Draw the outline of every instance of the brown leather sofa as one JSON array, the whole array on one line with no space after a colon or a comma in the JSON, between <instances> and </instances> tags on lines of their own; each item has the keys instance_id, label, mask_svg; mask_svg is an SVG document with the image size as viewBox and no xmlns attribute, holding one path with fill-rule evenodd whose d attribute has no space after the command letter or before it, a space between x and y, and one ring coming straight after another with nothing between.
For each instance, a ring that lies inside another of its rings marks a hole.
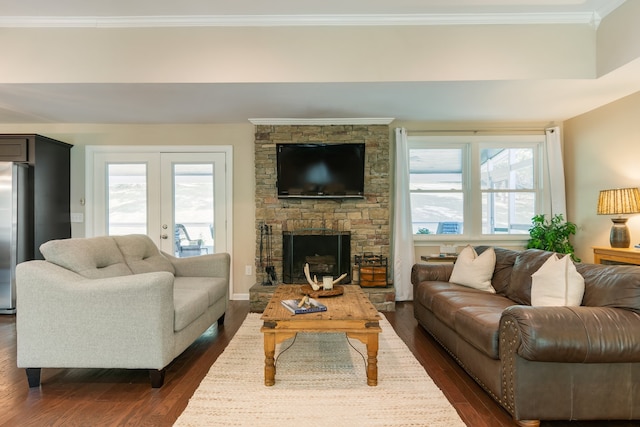
<instances>
[{"instance_id":1,"label":"brown leather sofa","mask_svg":"<svg viewBox=\"0 0 640 427\"><path fill-rule=\"evenodd\" d=\"M520 426L538 426L541 420L640 420L640 267L616 265L576 264L577 271L585 278L585 291L581 307L531 307L530 302L532 275L552 253L533 249L518 251L496 248L496 264L492 280L495 294L457 285L448 281L453 269L451 264L417 264L413 266L411 279L414 287L414 310L416 319L496 401L506 409ZM487 247L477 247L476 252L481 253Z\"/></svg>"}]
</instances>

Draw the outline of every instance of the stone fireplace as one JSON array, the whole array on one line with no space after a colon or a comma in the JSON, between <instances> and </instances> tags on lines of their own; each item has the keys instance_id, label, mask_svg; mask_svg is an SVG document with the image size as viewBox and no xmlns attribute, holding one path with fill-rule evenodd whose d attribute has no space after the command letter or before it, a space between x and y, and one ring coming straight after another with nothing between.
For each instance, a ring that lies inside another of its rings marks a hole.
<instances>
[{"instance_id":1,"label":"stone fireplace","mask_svg":"<svg viewBox=\"0 0 640 427\"><path fill-rule=\"evenodd\" d=\"M272 232L272 260L279 283L305 283L306 279L298 273L299 264L293 267L285 266L290 255L285 248L291 248L291 240L295 241L302 232L321 234L327 230L340 235L340 273L348 273L351 278L355 255L374 253L389 258L390 226L390 133L388 125L257 125L255 133L255 202L256 270L258 283L262 282L264 275L259 254L260 224L270 225ZM363 199L278 199L276 187L276 143L365 143L365 193ZM391 285L380 304L374 303L383 311L393 310L394 302L393 289ZM322 275L320 268L328 268L329 261L322 267L322 259L317 259L318 281ZM311 250L306 256L325 255L316 250ZM335 269L332 276L340 276Z\"/></svg>"}]
</instances>

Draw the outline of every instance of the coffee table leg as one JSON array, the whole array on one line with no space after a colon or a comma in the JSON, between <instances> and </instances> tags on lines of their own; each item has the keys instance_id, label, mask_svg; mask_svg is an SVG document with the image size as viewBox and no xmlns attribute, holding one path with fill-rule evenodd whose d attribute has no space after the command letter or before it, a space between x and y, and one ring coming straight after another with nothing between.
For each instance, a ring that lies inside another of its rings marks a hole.
<instances>
[{"instance_id":1,"label":"coffee table leg","mask_svg":"<svg viewBox=\"0 0 640 427\"><path fill-rule=\"evenodd\" d=\"M367 367L367 384L370 386L377 386L378 376L377 357L379 345L378 334L376 333L368 334L367 345L367 352L368 356Z\"/></svg>"},{"instance_id":2,"label":"coffee table leg","mask_svg":"<svg viewBox=\"0 0 640 427\"><path fill-rule=\"evenodd\" d=\"M276 370L275 365L275 347L276 341L274 333L264 333L264 341L265 363L265 386L273 386L275 383L275 374Z\"/></svg>"}]
</instances>

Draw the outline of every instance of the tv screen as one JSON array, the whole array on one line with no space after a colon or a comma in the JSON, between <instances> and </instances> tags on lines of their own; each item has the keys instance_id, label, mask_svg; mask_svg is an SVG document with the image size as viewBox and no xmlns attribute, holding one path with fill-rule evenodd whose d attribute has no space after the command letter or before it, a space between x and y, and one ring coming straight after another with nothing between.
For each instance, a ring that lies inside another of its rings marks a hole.
<instances>
[{"instance_id":1,"label":"tv screen","mask_svg":"<svg viewBox=\"0 0 640 427\"><path fill-rule=\"evenodd\" d=\"M365 143L308 144L276 144L277 156L277 190L279 198L364 198Z\"/></svg>"}]
</instances>

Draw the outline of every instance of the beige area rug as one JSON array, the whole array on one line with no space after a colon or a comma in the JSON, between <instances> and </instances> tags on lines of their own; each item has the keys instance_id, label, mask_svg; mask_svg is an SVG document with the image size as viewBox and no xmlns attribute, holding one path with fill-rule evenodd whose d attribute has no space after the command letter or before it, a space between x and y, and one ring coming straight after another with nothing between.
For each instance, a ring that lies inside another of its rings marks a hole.
<instances>
[{"instance_id":1,"label":"beige area rug","mask_svg":"<svg viewBox=\"0 0 640 427\"><path fill-rule=\"evenodd\" d=\"M378 358L378 385L374 387L367 386L363 356L351 347L344 334L332 333L304 333L277 346L276 384L271 387L264 386L264 357L260 313L250 313L232 340L205 377L174 426L278 426L330 426L334 427L383 426L414 426L447 427L464 426L457 413L383 316ZM366 355L366 346L356 340L348 340L361 353Z\"/></svg>"}]
</instances>

